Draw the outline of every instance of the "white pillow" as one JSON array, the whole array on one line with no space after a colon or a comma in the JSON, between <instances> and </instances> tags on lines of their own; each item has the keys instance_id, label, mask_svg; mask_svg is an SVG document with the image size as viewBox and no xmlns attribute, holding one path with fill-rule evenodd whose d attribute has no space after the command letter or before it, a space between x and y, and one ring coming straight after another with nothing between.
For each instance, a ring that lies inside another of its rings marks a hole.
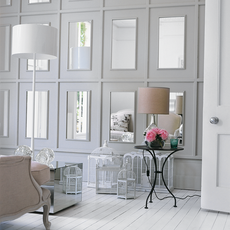
<instances>
[{"instance_id":1,"label":"white pillow","mask_svg":"<svg viewBox=\"0 0 230 230\"><path fill-rule=\"evenodd\" d=\"M121 131L126 132L128 131L128 127L130 120L131 116L130 114L118 113L112 113L111 116L111 130Z\"/></svg>"}]
</instances>

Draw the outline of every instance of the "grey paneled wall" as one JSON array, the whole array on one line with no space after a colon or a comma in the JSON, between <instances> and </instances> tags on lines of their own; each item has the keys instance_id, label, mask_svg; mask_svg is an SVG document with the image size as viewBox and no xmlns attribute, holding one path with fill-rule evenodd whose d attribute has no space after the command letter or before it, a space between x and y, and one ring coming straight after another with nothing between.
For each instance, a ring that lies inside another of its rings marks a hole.
<instances>
[{"instance_id":1,"label":"grey paneled wall","mask_svg":"<svg viewBox=\"0 0 230 230\"><path fill-rule=\"evenodd\" d=\"M0 27L8 25L11 29L14 25L22 23L47 23L59 29L59 36L58 59L49 61L49 70L37 72L37 89L49 91L48 138L43 140L35 139L35 146L36 152L45 146L54 149L57 160L84 162L84 179L87 179L87 156L95 148L102 145L103 141L109 137L110 92L135 92L136 98L138 87L149 86L162 86L169 87L172 92L185 92L184 137L184 151L177 153L174 168L174 179L176 188L200 189L202 145L201 139L202 127L203 69L204 24L205 0L93 0L83 1L56 0L49 3L28 4L28 0L12 0L10 6L0 6ZM27 70L26 61L10 57L10 70L0 72L0 89L9 90L10 95L9 104L9 136L0 138L0 148L1 154L12 154L15 148L19 145L25 144L30 145L30 140L25 137L26 97L26 91L31 90L32 72ZM186 16L185 59L185 69L178 70L168 69L157 69L158 45L158 17L181 16ZM136 54L136 70L111 70L112 19L129 19L131 18L137 19ZM66 140L66 93L70 90L91 90L90 121L90 141L85 141ZM92 20L92 70L67 70L68 52L68 22ZM135 143L109 143L109 145L122 153L133 151L135 145L142 142L142 133L148 123L146 114L135 114L136 129Z\"/></svg>"}]
</instances>

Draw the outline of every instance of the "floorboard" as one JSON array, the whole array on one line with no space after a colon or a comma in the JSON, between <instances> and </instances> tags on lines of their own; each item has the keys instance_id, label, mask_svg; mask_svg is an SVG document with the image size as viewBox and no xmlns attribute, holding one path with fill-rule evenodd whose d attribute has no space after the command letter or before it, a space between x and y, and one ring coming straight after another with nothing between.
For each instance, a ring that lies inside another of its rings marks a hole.
<instances>
[{"instance_id":1,"label":"floorboard","mask_svg":"<svg viewBox=\"0 0 230 230\"><path fill-rule=\"evenodd\" d=\"M117 198L117 195L105 194L96 194L95 189L86 187L88 186L84 182L83 191L83 200L76 205L54 214L50 215L51 226L51 230L82 230L80 229L95 230L99 229L102 230L156 230L154 229L163 230L230 230L230 215L226 213L203 210L200 207L200 191L180 190L174 190L173 192L176 197L183 198L189 195L194 197L183 199L177 199L177 207L173 207L175 202L172 198L168 198L161 200L157 199L155 195L153 195L152 203L148 203L148 209L145 209L145 204L148 193L149 192L137 191L135 199L128 199L128 200ZM34 213L29 213L13 221L4 222L0 224L0 230L37 230L44 229L42 218L42 214ZM161 199L168 195L165 193L158 193L159 198Z\"/></svg>"}]
</instances>

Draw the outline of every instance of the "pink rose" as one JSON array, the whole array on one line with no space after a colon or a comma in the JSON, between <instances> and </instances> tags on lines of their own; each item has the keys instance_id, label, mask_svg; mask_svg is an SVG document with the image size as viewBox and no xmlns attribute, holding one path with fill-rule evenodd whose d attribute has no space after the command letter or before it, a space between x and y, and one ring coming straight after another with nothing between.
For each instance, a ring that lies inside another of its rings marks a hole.
<instances>
[{"instance_id":1,"label":"pink rose","mask_svg":"<svg viewBox=\"0 0 230 230\"><path fill-rule=\"evenodd\" d=\"M154 130L154 129L147 131L146 138L147 141L150 142L154 141L156 139L156 135L157 135L155 131Z\"/></svg>"},{"instance_id":2,"label":"pink rose","mask_svg":"<svg viewBox=\"0 0 230 230\"><path fill-rule=\"evenodd\" d=\"M159 131L159 135L160 134L162 139L165 140L167 140L168 136L169 135L167 131L162 129L162 130Z\"/></svg>"},{"instance_id":3,"label":"pink rose","mask_svg":"<svg viewBox=\"0 0 230 230\"><path fill-rule=\"evenodd\" d=\"M160 129L156 127L156 128L151 129L157 134L160 134L161 129Z\"/></svg>"}]
</instances>

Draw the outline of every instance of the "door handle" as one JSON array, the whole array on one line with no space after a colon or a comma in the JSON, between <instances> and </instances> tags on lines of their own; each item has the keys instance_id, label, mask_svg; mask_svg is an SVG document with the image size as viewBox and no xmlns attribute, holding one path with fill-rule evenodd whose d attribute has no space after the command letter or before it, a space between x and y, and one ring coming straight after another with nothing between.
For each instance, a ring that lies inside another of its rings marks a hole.
<instances>
[{"instance_id":1,"label":"door handle","mask_svg":"<svg viewBox=\"0 0 230 230\"><path fill-rule=\"evenodd\" d=\"M210 123L213 124L217 124L219 122L219 118L217 117L211 117L210 119Z\"/></svg>"}]
</instances>

